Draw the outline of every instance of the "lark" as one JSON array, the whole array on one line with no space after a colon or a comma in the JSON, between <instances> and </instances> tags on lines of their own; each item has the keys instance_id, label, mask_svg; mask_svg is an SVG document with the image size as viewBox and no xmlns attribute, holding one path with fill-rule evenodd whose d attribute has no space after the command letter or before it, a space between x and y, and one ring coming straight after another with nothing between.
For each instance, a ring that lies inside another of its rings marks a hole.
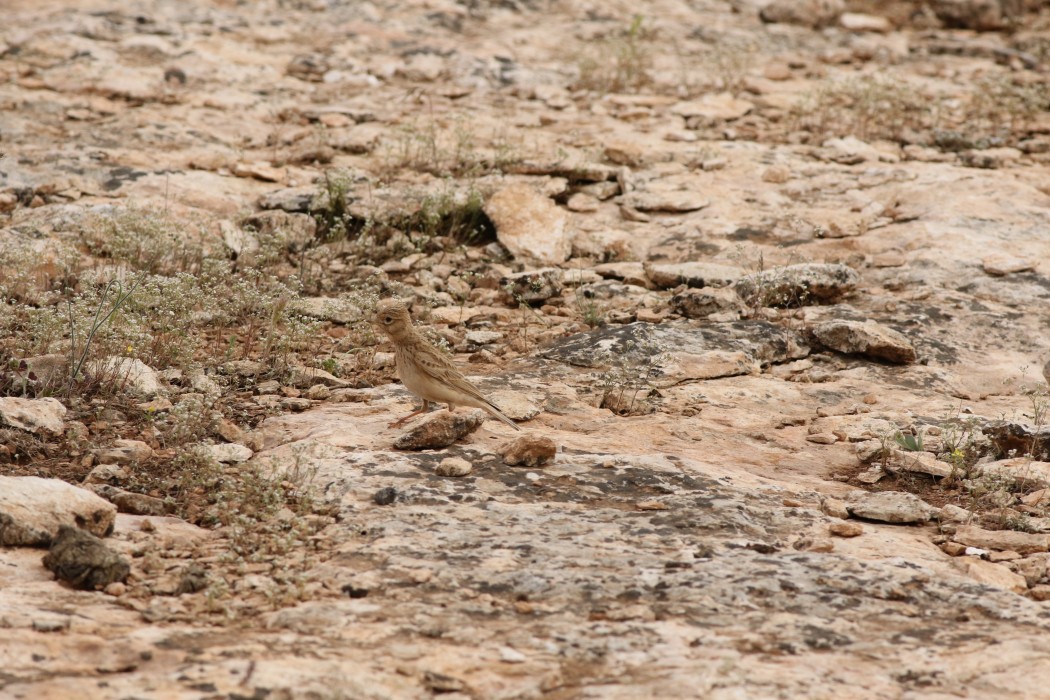
<instances>
[{"instance_id":1,"label":"lark","mask_svg":"<svg viewBox=\"0 0 1050 700\"><path fill-rule=\"evenodd\" d=\"M422 408L390 424L390 427L398 427L417 415L429 411L431 402L447 404L450 412L458 405L480 408L517 430L521 430L514 422L500 411L472 384L463 376L450 359L423 337L415 328L406 305L398 299L387 299L379 301L374 321L391 339L395 348L395 360L397 373L404 386L423 401Z\"/></svg>"}]
</instances>

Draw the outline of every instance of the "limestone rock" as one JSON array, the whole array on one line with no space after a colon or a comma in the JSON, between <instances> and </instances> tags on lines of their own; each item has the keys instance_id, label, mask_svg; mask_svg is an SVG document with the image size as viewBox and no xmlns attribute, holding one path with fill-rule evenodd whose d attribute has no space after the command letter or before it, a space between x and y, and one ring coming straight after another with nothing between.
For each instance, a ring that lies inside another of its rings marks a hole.
<instances>
[{"instance_id":1,"label":"limestone rock","mask_svg":"<svg viewBox=\"0 0 1050 700\"><path fill-rule=\"evenodd\" d=\"M109 484L90 484L85 487L115 505L119 513L128 513L136 515L146 515L163 516L168 514L171 510L163 499L135 492L131 492Z\"/></svg>"},{"instance_id":2,"label":"limestone rock","mask_svg":"<svg viewBox=\"0 0 1050 700\"><path fill-rule=\"evenodd\" d=\"M895 363L905 363L914 362L916 358L916 350L908 338L899 332L871 321L863 322L843 320L837 320L818 325L813 330L814 337L826 346L836 351L846 354L858 354Z\"/></svg>"},{"instance_id":3,"label":"limestone rock","mask_svg":"<svg viewBox=\"0 0 1050 700\"><path fill-rule=\"evenodd\" d=\"M724 287L706 287L699 289L688 289L672 297L670 301L670 306L674 311L687 318L706 318L714 314L729 312L738 312L744 310L744 305L738 294L730 288Z\"/></svg>"},{"instance_id":4,"label":"limestone rock","mask_svg":"<svg viewBox=\"0 0 1050 700\"><path fill-rule=\"evenodd\" d=\"M981 474L1018 485L1023 485L1027 488L1045 488L1050 487L1050 462L1039 461L1024 457L1018 457L986 463L981 465Z\"/></svg>"},{"instance_id":5,"label":"limestone rock","mask_svg":"<svg viewBox=\"0 0 1050 700\"><path fill-rule=\"evenodd\" d=\"M45 479L31 476L21 477L0 476L0 546L48 546L62 525L78 525L98 536L105 536L112 530L117 510L115 506L87 490L73 486L57 479Z\"/></svg>"},{"instance_id":6,"label":"limestone rock","mask_svg":"<svg viewBox=\"0 0 1050 700\"><path fill-rule=\"evenodd\" d=\"M641 191L633 193L626 200L626 205L639 211L650 212L685 213L698 210L709 206L710 200L695 192L680 190L656 190L654 191Z\"/></svg>"},{"instance_id":7,"label":"limestone rock","mask_svg":"<svg viewBox=\"0 0 1050 700\"><path fill-rule=\"evenodd\" d=\"M505 463L511 466L539 467L553 461L557 452L557 445L550 438L533 435L524 435L500 447L499 451Z\"/></svg>"},{"instance_id":8,"label":"limestone rock","mask_svg":"<svg viewBox=\"0 0 1050 700\"><path fill-rule=\"evenodd\" d=\"M106 382L116 387L128 390L146 398L152 398L163 391L159 376L155 370L136 358L118 357L112 357L96 363L92 366L93 372L100 376Z\"/></svg>"},{"instance_id":9,"label":"limestone rock","mask_svg":"<svg viewBox=\"0 0 1050 700\"><path fill-rule=\"evenodd\" d=\"M226 443L206 446L207 453L216 461L220 463L229 463L233 464L246 462L253 456L254 452L249 448L240 444Z\"/></svg>"},{"instance_id":10,"label":"limestone rock","mask_svg":"<svg viewBox=\"0 0 1050 700\"><path fill-rule=\"evenodd\" d=\"M468 461L464 459L456 457L450 457L442 460L435 469L436 473L441 476L458 477L470 474L473 468L472 464Z\"/></svg>"},{"instance_id":11,"label":"limestone rock","mask_svg":"<svg viewBox=\"0 0 1050 700\"><path fill-rule=\"evenodd\" d=\"M154 453L152 448L144 442L137 440L117 439L111 447L96 450L92 453L99 462L121 465L138 463L150 459Z\"/></svg>"},{"instance_id":12,"label":"limestone rock","mask_svg":"<svg viewBox=\"0 0 1050 700\"><path fill-rule=\"evenodd\" d=\"M731 285L743 276L743 270L736 267L714 263L692 262L684 263L668 263L660 264L646 263L643 270L656 288L665 289L672 288L682 284L692 288L721 287Z\"/></svg>"},{"instance_id":13,"label":"limestone rock","mask_svg":"<svg viewBox=\"0 0 1050 700\"><path fill-rule=\"evenodd\" d=\"M556 341L541 355L579 367L600 367L623 363L639 368L645 367L651 383L658 387L670 386L684 381L752 373L763 363L776 363L804 357L810 352L801 334L763 321L708 324L697 328L678 327L667 324L636 323L599 329Z\"/></svg>"},{"instance_id":14,"label":"limestone rock","mask_svg":"<svg viewBox=\"0 0 1050 700\"><path fill-rule=\"evenodd\" d=\"M766 306L786 307L801 306L813 303L829 303L839 299L853 290L859 281L858 273L848 266L841 264L805 263L766 270L740 279L734 286L738 294L750 303Z\"/></svg>"},{"instance_id":15,"label":"limestone rock","mask_svg":"<svg viewBox=\"0 0 1050 700\"><path fill-rule=\"evenodd\" d=\"M1011 571L1007 566L983 560L975 556L963 556L952 560L965 574L983 584L1012 591L1016 593L1021 593L1027 590L1028 586L1024 577Z\"/></svg>"},{"instance_id":16,"label":"limestone rock","mask_svg":"<svg viewBox=\"0 0 1050 700\"><path fill-rule=\"evenodd\" d=\"M754 107L754 103L739 98L729 93L719 93L706 95L696 100L680 102L671 107L671 112L688 119L697 117L714 121L729 121L741 118L750 112Z\"/></svg>"},{"instance_id":17,"label":"limestone rock","mask_svg":"<svg viewBox=\"0 0 1050 700\"><path fill-rule=\"evenodd\" d=\"M938 459L933 454L923 451L917 452L907 451L894 448L889 451L888 460L892 467L904 471L915 473L922 473L941 478L951 476L954 472L952 465Z\"/></svg>"},{"instance_id":18,"label":"limestone rock","mask_svg":"<svg viewBox=\"0 0 1050 700\"><path fill-rule=\"evenodd\" d=\"M1014 551L1023 555L1039 552L1046 552L1050 547L1050 535L1004 530L996 531L988 530L972 525L963 525L958 528L951 539L965 545L985 549L1005 551Z\"/></svg>"},{"instance_id":19,"label":"limestone rock","mask_svg":"<svg viewBox=\"0 0 1050 700\"><path fill-rule=\"evenodd\" d=\"M997 276L1004 276L1017 273L1033 271L1037 265L1037 261L1030 259L1022 258L1000 254L994 254L982 258L982 269L990 275Z\"/></svg>"},{"instance_id":20,"label":"limestone rock","mask_svg":"<svg viewBox=\"0 0 1050 700\"><path fill-rule=\"evenodd\" d=\"M541 408L527 399L519 392L511 390L498 390L487 394L487 398L503 413L513 420L518 422L531 420L541 413Z\"/></svg>"},{"instance_id":21,"label":"limestone rock","mask_svg":"<svg viewBox=\"0 0 1050 700\"><path fill-rule=\"evenodd\" d=\"M318 384L322 384L329 387L338 388L344 388L349 386L349 382L338 378L326 371L318 368L300 366L291 368L289 383L297 388L306 389Z\"/></svg>"},{"instance_id":22,"label":"limestone rock","mask_svg":"<svg viewBox=\"0 0 1050 700\"><path fill-rule=\"evenodd\" d=\"M0 423L36 434L41 433L48 433L54 435L61 435L66 428L63 419L67 411L66 407L58 400L50 397L34 399L11 397L1 397L0 402Z\"/></svg>"},{"instance_id":23,"label":"limestone rock","mask_svg":"<svg viewBox=\"0 0 1050 700\"><path fill-rule=\"evenodd\" d=\"M118 485L127 481L130 476L127 470L121 466L114 464L97 464L84 479L84 484L103 484Z\"/></svg>"},{"instance_id":24,"label":"limestone rock","mask_svg":"<svg viewBox=\"0 0 1050 700\"><path fill-rule=\"evenodd\" d=\"M829 525L829 531L831 535L839 537L850 538L859 536L863 534L864 530L861 524L854 522L834 522Z\"/></svg>"},{"instance_id":25,"label":"limestone rock","mask_svg":"<svg viewBox=\"0 0 1050 700\"><path fill-rule=\"evenodd\" d=\"M905 492L885 491L881 492L866 493L853 499L847 503L847 508L852 516L876 521L899 524L922 523L929 521L935 511L932 507L913 494Z\"/></svg>"},{"instance_id":26,"label":"limestone rock","mask_svg":"<svg viewBox=\"0 0 1050 700\"><path fill-rule=\"evenodd\" d=\"M87 590L101 589L114 582L123 582L130 574L130 565L124 557L109 547L100 539L89 532L70 525L62 525L43 560L44 566L54 574L56 578L78 589Z\"/></svg>"},{"instance_id":27,"label":"limestone rock","mask_svg":"<svg viewBox=\"0 0 1050 700\"><path fill-rule=\"evenodd\" d=\"M487 414L479 409L468 412L451 413L446 410L439 410L424 418L418 425L396 439L394 445L397 449L410 450L436 449L448 446L477 430L483 423Z\"/></svg>"},{"instance_id":28,"label":"limestone rock","mask_svg":"<svg viewBox=\"0 0 1050 700\"><path fill-rule=\"evenodd\" d=\"M839 23L844 29L857 32L870 32L885 33L891 31L893 28L892 24L884 17L874 15L859 13L843 12L839 18Z\"/></svg>"},{"instance_id":29,"label":"limestone rock","mask_svg":"<svg viewBox=\"0 0 1050 700\"><path fill-rule=\"evenodd\" d=\"M500 279L499 285L501 290L515 303L523 302L532 305L538 305L559 294L562 289L562 272L554 268L542 268L544 269L525 271L508 275Z\"/></svg>"},{"instance_id":30,"label":"limestone rock","mask_svg":"<svg viewBox=\"0 0 1050 700\"><path fill-rule=\"evenodd\" d=\"M823 27L834 23L845 9L845 3L841 0L774 0L763 7L759 13L760 19L767 23L782 23L795 24L815 28Z\"/></svg>"},{"instance_id":31,"label":"limestone rock","mask_svg":"<svg viewBox=\"0 0 1050 700\"><path fill-rule=\"evenodd\" d=\"M567 214L548 198L540 194L527 184L513 184L495 193L485 204L484 210L496 229L498 241L516 258L536 261L548 265L564 262L570 256L572 247Z\"/></svg>"}]
</instances>

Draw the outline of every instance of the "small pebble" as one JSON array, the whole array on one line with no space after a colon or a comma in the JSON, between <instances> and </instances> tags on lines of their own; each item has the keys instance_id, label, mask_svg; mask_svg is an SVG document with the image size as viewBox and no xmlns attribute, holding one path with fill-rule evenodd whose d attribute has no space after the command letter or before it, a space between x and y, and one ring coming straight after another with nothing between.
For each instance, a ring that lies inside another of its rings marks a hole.
<instances>
[{"instance_id":1,"label":"small pebble","mask_svg":"<svg viewBox=\"0 0 1050 700\"><path fill-rule=\"evenodd\" d=\"M848 538L858 536L863 534L863 528L859 523L847 521L832 523L829 527L829 532L835 536Z\"/></svg>"},{"instance_id":2,"label":"small pebble","mask_svg":"<svg viewBox=\"0 0 1050 700\"><path fill-rule=\"evenodd\" d=\"M472 464L467 460L457 457L450 457L442 460L435 469L436 473L441 476L454 477L459 477L467 475L472 472Z\"/></svg>"},{"instance_id":3,"label":"small pebble","mask_svg":"<svg viewBox=\"0 0 1050 700\"><path fill-rule=\"evenodd\" d=\"M395 488L391 487L385 487L378 490L374 495L373 500L378 505L390 505L396 500L397 492Z\"/></svg>"}]
</instances>

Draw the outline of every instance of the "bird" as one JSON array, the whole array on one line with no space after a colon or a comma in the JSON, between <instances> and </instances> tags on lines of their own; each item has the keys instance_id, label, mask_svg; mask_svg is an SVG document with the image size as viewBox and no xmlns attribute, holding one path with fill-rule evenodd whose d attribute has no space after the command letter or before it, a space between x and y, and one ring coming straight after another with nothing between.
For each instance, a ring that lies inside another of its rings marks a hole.
<instances>
[{"instance_id":1,"label":"bird","mask_svg":"<svg viewBox=\"0 0 1050 700\"><path fill-rule=\"evenodd\" d=\"M449 358L427 340L414 326L407 305L399 299L390 298L379 301L373 322L392 340L395 350L395 362L397 373L404 386L423 401L422 408L392 423L388 427L398 427L417 415L429 411L431 402L447 404L450 414L459 405L480 408L517 430L522 430L516 423L505 415L490 401L460 372Z\"/></svg>"}]
</instances>

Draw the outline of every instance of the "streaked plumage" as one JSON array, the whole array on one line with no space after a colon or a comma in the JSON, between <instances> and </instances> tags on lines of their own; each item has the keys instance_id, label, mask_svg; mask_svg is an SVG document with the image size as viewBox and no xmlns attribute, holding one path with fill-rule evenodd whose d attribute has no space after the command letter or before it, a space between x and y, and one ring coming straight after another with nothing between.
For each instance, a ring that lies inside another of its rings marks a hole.
<instances>
[{"instance_id":1,"label":"streaked plumage","mask_svg":"<svg viewBox=\"0 0 1050 700\"><path fill-rule=\"evenodd\" d=\"M428 410L430 402L447 404L450 412L458 405L481 408L515 429L521 430L513 421L501 412L472 384L466 379L449 358L431 344L415 329L406 305L398 299L387 299L379 301L374 321L392 340L395 348L395 360L397 373L405 387L423 400L423 408L395 422L392 426L400 425L412 417Z\"/></svg>"}]
</instances>

